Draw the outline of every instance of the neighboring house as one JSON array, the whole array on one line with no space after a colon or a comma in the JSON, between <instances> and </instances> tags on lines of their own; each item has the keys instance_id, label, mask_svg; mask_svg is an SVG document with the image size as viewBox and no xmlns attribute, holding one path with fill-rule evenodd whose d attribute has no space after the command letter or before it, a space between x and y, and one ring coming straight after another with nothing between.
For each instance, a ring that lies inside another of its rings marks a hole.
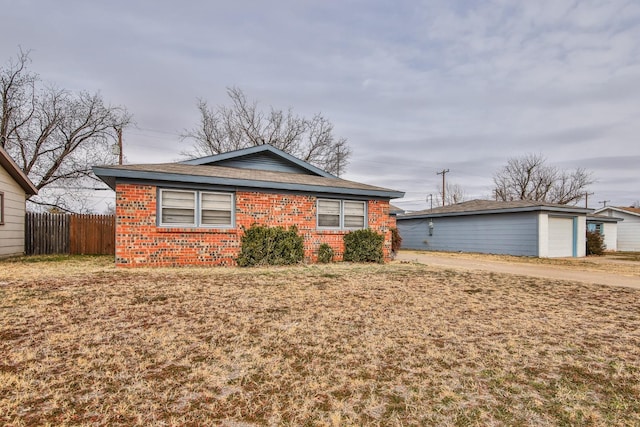
<instances>
[{"instance_id":1,"label":"neighboring house","mask_svg":"<svg viewBox=\"0 0 640 427\"><path fill-rule=\"evenodd\" d=\"M543 257L584 257L586 250L586 217L591 210L578 207L529 201L516 201L504 202L484 200L473 200L453 205L398 215L397 224L402 239L402 247L408 249L471 252Z\"/></svg>"},{"instance_id":2,"label":"neighboring house","mask_svg":"<svg viewBox=\"0 0 640 427\"><path fill-rule=\"evenodd\" d=\"M607 206L594 211L595 214L611 217L617 217L624 220L617 225L617 251L631 251L636 252L640 251L640 208L622 207Z\"/></svg>"},{"instance_id":3,"label":"neighboring house","mask_svg":"<svg viewBox=\"0 0 640 427\"><path fill-rule=\"evenodd\" d=\"M587 217L587 231L594 231L599 233L603 236L603 240L606 251L617 251L617 242L618 222L623 221L623 219L618 217L612 217L604 215L590 214Z\"/></svg>"},{"instance_id":4,"label":"neighboring house","mask_svg":"<svg viewBox=\"0 0 640 427\"><path fill-rule=\"evenodd\" d=\"M392 204L390 204L390 215L397 216L397 215L405 213L405 210Z\"/></svg>"},{"instance_id":5,"label":"neighboring house","mask_svg":"<svg viewBox=\"0 0 640 427\"><path fill-rule=\"evenodd\" d=\"M384 235L384 255L387 260L391 257L391 228L395 226L395 217L390 214L389 200L405 196L402 192L341 179L269 145L261 145L241 150L177 163L93 167L94 173L116 191L116 264L120 266L235 265L239 254L244 230L254 224L289 227L295 225L304 240L305 262L316 262L318 247L325 242L333 248L337 259L341 259L344 251L343 236L352 230L368 228Z\"/></svg>"},{"instance_id":6,"label":"neighboring house","mask_svg":"<svg viewBox=\"0 0 640 427\"><path fill-rule=\"evenodd\" d=\"M37 194L37 189L4 149L0 146L0 257L3 257L24 254L25 242L25 223L26 201L29 196Z\"/></svg>"}]
</instances>

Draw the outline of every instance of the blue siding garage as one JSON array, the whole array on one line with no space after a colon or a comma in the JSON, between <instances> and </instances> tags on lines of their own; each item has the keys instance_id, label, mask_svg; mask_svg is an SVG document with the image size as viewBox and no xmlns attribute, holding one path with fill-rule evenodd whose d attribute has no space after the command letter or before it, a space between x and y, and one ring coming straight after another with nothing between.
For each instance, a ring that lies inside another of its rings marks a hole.
<instances>
[{"instance_id":1,"label":"blue siding garage","mask_svg":"<svg viewBox=\"0 0 640 427\"><path fill-rule=\"evenodd\" d=\"M557 257L585 256L586 214L591 210L570 206L524 201L501 202L482 200L474 200L453 205L400 215L397 218L397 227L402 238L402 248L406 249L503 254L522 256Z\"/></svg>"},{"instance_id":2,"label":"blue siding garage","mask_svg":"<svg viewBox=\"0 0 640 427\"><path fill-rule=\"evenodd\" d=\"M532 212L524 214L502 214L414 219L397 220L398 229L403 239L402 247L408 249L447 251L455 251L533 256L537 256L538 234L538 215ZM429 232L429 222L432 226L430 236Z\"/></svg>"}]
</instances>

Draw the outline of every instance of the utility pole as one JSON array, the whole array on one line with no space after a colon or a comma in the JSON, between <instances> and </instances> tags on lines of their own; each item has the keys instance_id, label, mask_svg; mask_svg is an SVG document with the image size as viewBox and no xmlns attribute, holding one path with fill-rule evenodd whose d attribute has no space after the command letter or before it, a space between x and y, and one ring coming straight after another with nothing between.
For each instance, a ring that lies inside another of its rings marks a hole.
<instances>
[{"instance_id":1,"label":"utility pole","mask_svg":"<svg viewBox=\"0 0 640 427\"><path fill-rule=\"evenodd\" d=\"M588 199L589 195L593 195L596 193L590 192L592 193L586 192L585 193L585 208L589 209L588 208Z\"/></svg>"},{"instance_id":2,"label":"utility pole","mask_svg":"<svg viewBox=\"0 0 640 427\"><path fill-rule=\"evenodd\" d=\"M114 126L114 130L116 131L117 137L117 143L112 146L112 152L115 156L116 153L119 157L119 165L123 165L123 151L122 132L122 128L121 128Z\"/></svg>"},{"instance_id":3,"label":"utility pole","mask_svg":"<svg viewBox=\"0 0 640 427\"><path fill-rule=\"evenodd\" d=\"M442 206L445 206L445 177L446 173L448 173L451 171L448 169L444 169L440 172L437 172L437 175L442 175Z\"/></svg>"},{"instance_id":4,"label":"utility pole","mask_svg":"<svg viewBox=\"0 0 640 427\"><path fill-rule=\"evenodd\" d=\"M600 201L597 203L602 203L604 208L605 207L606 207L608 202L610 202L610 200L602 200L604 201Z\"/></svg>"},{"instance_id":5,"label":"utility pole","mask_svg":"<svg viewBox=\"0 0 640 427\"><path fill-rule=\"evenodd\" d=\"M433 207L433 194L429 194L427 197L427 198L430 202L430 208L432 211Z\"/></svg>"}]
</instances>

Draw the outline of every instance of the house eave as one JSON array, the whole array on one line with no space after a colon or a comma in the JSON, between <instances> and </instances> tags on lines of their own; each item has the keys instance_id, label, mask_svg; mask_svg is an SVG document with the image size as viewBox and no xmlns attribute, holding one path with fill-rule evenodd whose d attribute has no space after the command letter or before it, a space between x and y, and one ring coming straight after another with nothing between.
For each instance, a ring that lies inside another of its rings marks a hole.
<instances>
[{"instance_id":1,"label":"house eave","mask_svg":"<svg viewBox=\"0 0 640 427\"><path fill-rule=\"evenodd\" d=\"M9 174L20 186L25 192L25 194L32 195L38 195L38 190L35 186L23 171L19 167L3 148L0 147L0 163L3 167Z\"/></svg>"},{"instance_id":2,"label":"house eave","mask_svg":"<svg viewBox=\"0 0 640 427\"><path fill-rule=\"evenodd\" d=\"M624 219L619 217L597 216L587 215L587 222L600 222L615 223L619 222L624 221Z\"/></svg>"}]
</instances>

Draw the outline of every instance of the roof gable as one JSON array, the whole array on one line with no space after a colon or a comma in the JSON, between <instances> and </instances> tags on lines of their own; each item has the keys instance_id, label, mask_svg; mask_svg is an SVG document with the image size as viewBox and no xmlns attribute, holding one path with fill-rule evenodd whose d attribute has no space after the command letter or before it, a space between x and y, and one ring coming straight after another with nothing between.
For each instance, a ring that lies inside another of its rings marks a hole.
<instances>
[{"instance_id":1,"label":"roof gable","mask_svg":"<svg viewBox=\"0 0 640 427\"><path fill-rule=\"evenodd\" d=\"M236 168L302 174L331 178L335 178L335 176L268 144L255 146L230 152L179 162L187 165L208 166L218 166Z\"/></svg>"},{"instance_id":2,"label":"roof gable","mask_svg":"<svg viewBox=\"0 0 640 427\"><path fill-rule=\"evenodd\" d=\"M35 186L14 161L4 149L0 146L0 164L18 184L22 187L26 194L35 195L39 192Z\"/></svg>"},{"instance_id":3,"label":"roof gable","mask_svg":"<svg viewBox=\"0 0 640 427\"><path fill-rule=\"evenodd\" d=\"M608 215L612 216L614 212L620 213L627 214L640 217L640 208L608 206L607 206L598 209L593 213L597 214L601 214L602 212L609 211Z\"/></svg>"}]
</instances>

